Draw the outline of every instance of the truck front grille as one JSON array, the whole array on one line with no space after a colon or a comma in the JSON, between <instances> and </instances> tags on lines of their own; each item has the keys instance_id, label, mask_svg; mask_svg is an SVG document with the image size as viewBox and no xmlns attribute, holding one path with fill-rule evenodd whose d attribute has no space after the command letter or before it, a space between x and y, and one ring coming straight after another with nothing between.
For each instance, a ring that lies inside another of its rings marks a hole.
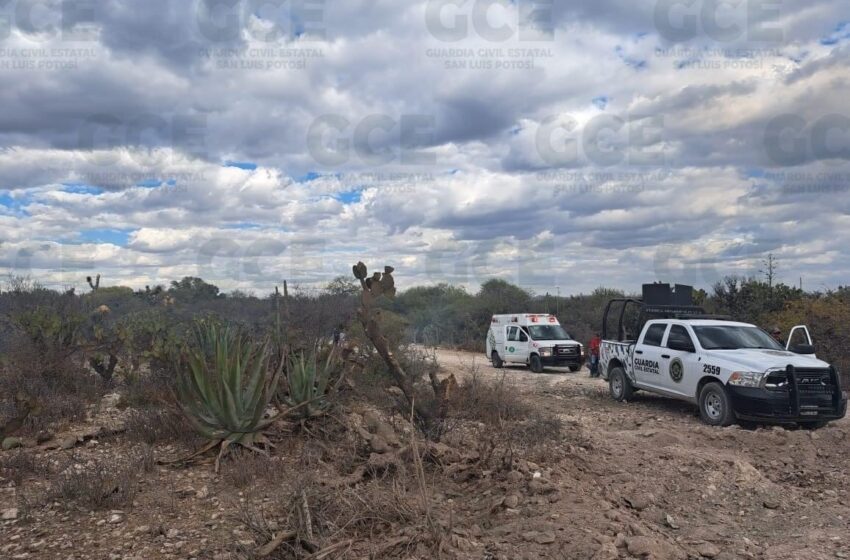
<instances>
[{"instance_id":1,"label":"truck front grille","mask_svg":"<svg viewBox=\"0 0 850 560\"><path fill-rule=\"evenodd\" d=\"M561 345L559 346L555 346L554 350L554 354L559 357L579 357L579 347L575 345Z\"/></svg>"}]
</instances>

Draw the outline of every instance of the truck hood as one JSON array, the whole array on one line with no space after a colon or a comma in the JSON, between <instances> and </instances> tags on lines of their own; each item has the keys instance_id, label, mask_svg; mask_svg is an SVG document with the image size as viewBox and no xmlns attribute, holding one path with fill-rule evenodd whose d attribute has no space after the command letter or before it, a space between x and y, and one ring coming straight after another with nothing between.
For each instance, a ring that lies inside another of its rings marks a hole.
<instances>
[{"instance_id":1,"label":"truck hood","mask_svg":"<svg viewBox=\"0 0 850 560\"><path fill-rule=\"evenodd\" d=\"M749 371L763 372L773 368L784 368L789 364L796 367L817 368L827 368L830 364L809 355L803 355L785 351L762 349L740 349L738 350L716 350L704 351L705 358L731 369L739 369Z\"/></svg>"}]
</instances>

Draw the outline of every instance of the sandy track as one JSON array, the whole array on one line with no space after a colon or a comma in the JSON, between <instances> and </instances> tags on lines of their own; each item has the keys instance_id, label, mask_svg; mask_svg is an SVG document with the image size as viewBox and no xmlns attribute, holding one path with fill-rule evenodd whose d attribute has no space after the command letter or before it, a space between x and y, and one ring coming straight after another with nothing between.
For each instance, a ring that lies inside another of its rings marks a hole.
<instances>
[{"instance_id":1,"label":"sandy track","mask_svg":"<svg viewBox=\"0 0 850 560\"><path fill-rule=\"evenodd\" d=\"M522 367L494 369L483 355L451 350L435 350L444 373L454 373L460 381L475 372L484 378L503 379L539 406L558 414L566 424L570 440L583 442L562 456L551 456L551 464L574 473L559 483L581 503L570 503L569 515L593 524L600 544L599 558L645 557L639 551L607 546L626 527L649 535L656 558L701 557L722 559L751 558L778 560L850 558L850 475L847 459L850 454L850 422L846 418L814 432L773 426L714 428L702 424L694 405L640 392L631 403L617 403L608 396L607 382L589 378L586 368L577 373L553 369L537 375ZM549 516L564 516L564 503L551 504Z\"/></svg>"}]
</instances>

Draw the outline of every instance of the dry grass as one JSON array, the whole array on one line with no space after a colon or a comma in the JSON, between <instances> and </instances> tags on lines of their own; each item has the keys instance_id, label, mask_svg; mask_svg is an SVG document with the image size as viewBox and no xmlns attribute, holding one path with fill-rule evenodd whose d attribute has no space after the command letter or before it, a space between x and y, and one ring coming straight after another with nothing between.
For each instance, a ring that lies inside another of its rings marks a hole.
<instances>
[{"instance_id":1,"label":"dry grass","mask_svg":"<svg viewBox=\"0 0 850 560\"><path fill-rule=\"evenodd\" d=\"M44 477L50 473L49 465L31 452L23 450L13 452L0 454L0 474L4 479L13 481L16 487L19 487L24 480L29 477Z\"/></svg>"},{"instance_id":2,"label":"dry grass","mask_svg":"<svg viewBox=\"0 0 850 560\"><path fill-rule=\"evenodd\" d=\"M152 468L153 461L146 451L140 450L125 458L112 457L80 463L75 460L60 472L51 483L49 494L50 499L66 504L71 504L88 509L94 510L122 508L131 505L137 489L137 483L140 473L147 468Z\"/></svg>"}]
</instances>

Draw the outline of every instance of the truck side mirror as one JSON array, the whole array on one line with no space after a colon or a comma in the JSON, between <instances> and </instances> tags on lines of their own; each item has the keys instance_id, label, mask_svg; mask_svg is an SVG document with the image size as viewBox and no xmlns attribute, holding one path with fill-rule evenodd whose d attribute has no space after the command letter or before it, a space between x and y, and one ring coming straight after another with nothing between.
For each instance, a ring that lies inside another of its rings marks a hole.
<instances>
[{"instance_id":1,"label":"truck side mirror","mask_svg":"<svg viewBox=\"0 0 850 560\"><path fill-rule=\"evenodd\" d=\"M808 355L815 354L815 349L813 345L807 344L797 344L792 347L791 351L798 354Z\"/></svg>"}]
</instances>

